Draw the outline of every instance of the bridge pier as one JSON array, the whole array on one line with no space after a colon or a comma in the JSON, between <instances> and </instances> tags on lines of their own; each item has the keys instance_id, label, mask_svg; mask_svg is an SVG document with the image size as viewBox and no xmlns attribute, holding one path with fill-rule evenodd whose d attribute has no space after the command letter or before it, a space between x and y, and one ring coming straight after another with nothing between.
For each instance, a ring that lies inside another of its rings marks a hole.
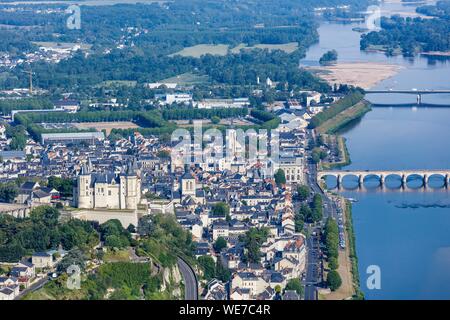
<instances>
[{"instance_id":1,"label":"bridge pier","mask_svg":"<svg viewBox=\"0 0 450 320\"><path fill-rule=\"evenodd\" d=\"M444 180L444 187L448 189L449 185L449 175L445 175Z\"/></svg>"},{"instance_id":2,"label":"bridge pier","mask_svg":"<svg viewBox=\"0 0 450 320\"><path fill-rule=\"evenodd\" d=\"M407 184L407 177L406 175L402 175L401 181L401 185L402 189L406 188Z\"/></svg>"},{"instance_id":3,"label":"bridge pier","mask_svg":"<svg viewBox=\"0 0 450 320\"><path fill-rule=\"evenodd\" d=\"M340 175L339 175L335 178L337 178L337 188L340 189L341 189L343 180L343 177Z\"/></svg>"},{"instance_id":4,"label":"bridge pier","mask_svg":"<svg viewBox=\"0 0 450 320\"><path fill-rule=\"evenodd\" d=\"M418 94L417 97L417 103L419 106L422 102L422 98L421 94Z\"/></svg>"},{"instance_id":5,"label":"bridge pier","mask_svg":"<svg viewBox=\"0 0 450 320\"><path fill-rule=\"evenodd\" d=\"M423 176L423 187L426 188L428 187L429 179L429 178L425 173Z\"/></svg>"},{"instance_id":6,"label":"bridge pier","mask_svg":"<svg viewBox=\"0 0 450 320\"><path fill-rule=\"evenodd\" d=\"M380 175L380 187L383 188L385 184L385 179L384 175Z\"/></svg>"},{"instance_id":7,"label":"bridge pier","mask_svg":"<svg viewBox=\"0 0 450 320\"><path fill-rule=\"evenodd\" d=\"M364 177L363 175L359 175L358 178L358 182L359 188L365 187L364 186Z\"/></svg>"}]
</instances>

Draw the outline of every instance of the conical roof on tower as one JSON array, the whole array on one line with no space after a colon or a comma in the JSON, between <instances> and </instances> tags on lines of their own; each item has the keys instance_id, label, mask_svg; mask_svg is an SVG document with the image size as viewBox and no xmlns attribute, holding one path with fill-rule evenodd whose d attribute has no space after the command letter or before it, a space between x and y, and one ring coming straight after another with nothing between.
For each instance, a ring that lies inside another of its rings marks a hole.
<instances>
[{"instance_id":1,"label":"conical roof on tower","mask_svg":"<svg viewBox=\"0 0 450 320\"><path fill-rule=\"evenodd\" d=\"M83 163L83 166L82 164L80 174L83 175L88 175L90 174L90 170L89 166L85 163Z\"/></svg>"},{"instance_id":2,"label":"conical roof on tower","mask_svg":"<svg viewBox=\"0 0 450 320\"><path fill-rule=\"evenodd\" d=\"M181 177L181 179L195 179L195 177L193 175L189 165L185 164L184 167L184 173Z\"/></svg>"},{"instance_id":3,"label":"conical roof on tower","mask_svg":"<svg viewBox=\"0 0 450 320\"><path fill-rule=\"evenodd\" d=\"M181 179L185 180L194 179L196 178L192 175L192 174L190 170L188 171L187 171L182 175Z\"/></svg>"},{"instance_id":4,"label":"conical roof on tower","mask_svg":"<svg viewBox=\"0 0 450 320\"><path fill-rule=\"evenodd\" d=\"M127 176L137 176L137 173L138 167L135 159L131 160L133 161L128 161L126 169L126 172L125 172Z\"/></svg>"}]
</instances>

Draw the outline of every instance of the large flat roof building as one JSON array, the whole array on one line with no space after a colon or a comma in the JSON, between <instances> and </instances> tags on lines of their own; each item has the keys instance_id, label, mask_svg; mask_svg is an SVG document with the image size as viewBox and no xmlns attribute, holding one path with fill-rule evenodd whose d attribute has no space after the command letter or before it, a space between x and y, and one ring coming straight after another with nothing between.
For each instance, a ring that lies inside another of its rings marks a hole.
<instances>
[{"instance_id":1,"label":"large flat roof building","mask_svg":"<svg viewBox=\"0 0 450 320\"><path fill-rule=\"evenodd\" d=\"M47 144L53 142L60 142L67 143L71 142L78 143L76 142L86 141L88 142L96 140L104 140L104 136L103 132L99 132L85 132L63 133L50 133L41 135L42 144Z\"/></svg>"}]
</instances>

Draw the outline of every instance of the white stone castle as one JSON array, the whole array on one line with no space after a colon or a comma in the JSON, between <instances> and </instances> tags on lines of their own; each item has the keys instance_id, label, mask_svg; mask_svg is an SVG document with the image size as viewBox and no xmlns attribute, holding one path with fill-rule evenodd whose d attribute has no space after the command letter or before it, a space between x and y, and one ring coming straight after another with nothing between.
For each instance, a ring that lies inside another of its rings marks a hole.
<instances>
[{"instance_id":1,"label":"white stone castle","mask_svg":"<svg viewBox=\"0 0 450 320\"><path fill-rule=\"evenodd\" d=\"M103 209L136 210L141 200L141 180L136 163L137 162L129 163L126 168L122 173L118 174L112 172L102 173L91 172L92 167L89 161L88 165L83 165L80 173L77 179L77 185L74 190L75 207L86 209Z\"/></svg>"}]
</instances>

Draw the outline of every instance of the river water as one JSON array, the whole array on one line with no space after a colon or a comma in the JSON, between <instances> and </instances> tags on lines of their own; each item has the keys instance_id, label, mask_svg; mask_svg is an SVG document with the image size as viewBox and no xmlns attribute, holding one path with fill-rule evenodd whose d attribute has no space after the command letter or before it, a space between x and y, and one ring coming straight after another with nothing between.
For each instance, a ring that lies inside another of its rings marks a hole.
<instances>
[{"instance_id":1,"label":"river water","mask_svg":"<svg viewBox=\"0 0 450 320\"><path fill-rule=\"evenodd\" d=\"M376 188L377 180L369 177L364 190L348 190L342 193L358 201L352 206L361 284L366 299L450 299L450 193L444 188L439 188L443 180L433 176L430 188L422 189L418 180L409 181L407 190ZM352 164L344 169L399 170L404 169L450 169L450 108L410 108L392 106L375 108L360 120L352 124L341 133L346 138ZM404 67L399 74L378 84L375 88L392 89L450 89L450 60L432 60L424 58L406 59L399 57L387 58L381 53L364 53L359 50L359 33L352 31L356 24L345 25L325 22L319 29L321 39L319 44L311 48L302 63L306 65L315 65L323 53L333 48L338 51L340 61L373 61L394 63ZM415 95L367 95L368 99L375 103L390 104L415 102ZM365 270L374 265L381 268L381 289L370 290L366 284L369 275ZM427 103L450 105L450 95L431 95L424 98ZM383 5L383 11L414 11L414 7L407 7L400 4ZM358 182L350 177L343 182L347 188L355 187ZM398 178L391 177L387 183L391 188L400 185ZM336 182L328 181L330 187Z\"/></svg>"}]
</instances>

